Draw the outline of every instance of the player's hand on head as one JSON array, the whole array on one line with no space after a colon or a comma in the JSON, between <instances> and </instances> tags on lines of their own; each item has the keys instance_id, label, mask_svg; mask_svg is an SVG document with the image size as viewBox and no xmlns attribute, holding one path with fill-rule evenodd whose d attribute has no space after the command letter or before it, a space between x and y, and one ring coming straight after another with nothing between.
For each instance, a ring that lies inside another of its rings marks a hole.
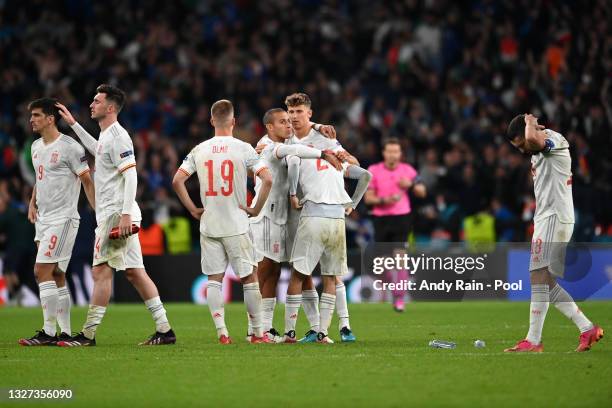
<instances>
[{"instance_id":1,"label":"player's hand on head","mask_svg":"<svg viewBox=\"0 0 612 408\"><path fill-rule=\"evenodd\" d=\"M342 171L342 164L341 162L331 150L323 150L322 153L321 157L333 166L336 170L341 171Z\"/></svg>"},{"instance_id":2,"label":"player's hand on head","mask_svg":"<svg viewBox=\"0 0 612 408\"><path fill-rule=\"evenodd\" d=\"M538 119L533 115L528 113L524 115L524 116L525 123L528 125L534 125L534 126L538 125L537 122Z\"/></svg>"},{"instance_id":3,"label":"player's hand on head","mask_svg":"<svg viewBox=\"0 0 612 408\"><path fill-rule=\"evenodd\" d=\"M190 213L194 219L199 220L200 220L202 215L204 211L204 208L195 208L194 210L190 212Z\"/></svg>"},{"instance_id":4,"label":"player's hand on head","mask_svg":"<svg viewBox=\"0 0 612 408\"><path fill-rule=\"evenodd\" d=\"M77 122L76 121L73 116L67 108L66 106L58 102L57 104L56 102L56 106L59 110L59 113L61 117L65 120L67 124L71 126L75 124Z\"/></svg>"},{"instance_id":5,"label":"player's hand on head","mask_svg":"<svg viewBox=\"0 0 612 408\"><path fill-rule=\"evenodd\" d=\"M321 125L319 132L330 139L336 139L336 131L333 125Z\"/></svg>"},{"instance_id":6,"label":"player's hand on head","mask_svg":"<svg viewBox=\"0 0 612 408\"><path fill-rule=\"evenodd\" d=\"M292 208L297 209L295 210L300 210L302 207L299 202L299 200L296 195L292 195L291 197L290 195L290 201Z\"/></svg>"}]
</instances>

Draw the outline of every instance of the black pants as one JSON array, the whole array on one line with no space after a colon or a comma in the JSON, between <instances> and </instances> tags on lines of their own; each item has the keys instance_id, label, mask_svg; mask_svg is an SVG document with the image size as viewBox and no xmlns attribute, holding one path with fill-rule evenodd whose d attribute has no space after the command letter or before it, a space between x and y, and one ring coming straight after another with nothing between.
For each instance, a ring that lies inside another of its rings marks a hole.
<instances>
[{"instance_id":1,"label":"black pants","mask_svg":"<svg viewBox=\"0 0 612 408\"><path fill-rule=\"evenodd\" d=\"M373 216L373 220L375 231L375 240L377 243L386 242L397 242L402 243L406 242L412 229L412 215L410 212L409 214L392 216Z\"/></svg>"}]
</instances>

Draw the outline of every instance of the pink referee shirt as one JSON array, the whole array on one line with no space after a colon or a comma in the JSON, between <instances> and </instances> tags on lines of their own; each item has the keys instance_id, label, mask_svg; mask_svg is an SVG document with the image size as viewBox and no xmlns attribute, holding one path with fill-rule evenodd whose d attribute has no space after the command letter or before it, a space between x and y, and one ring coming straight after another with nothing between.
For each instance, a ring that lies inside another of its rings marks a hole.
<instances>
[{"instance_id":1,"label":"pink referee shirt","mask_svg":"<svg viewBox=\"0 0 612 408\"><path fill-rule=\"evenodd\" d=\"M400 188L399 183L401 178L406 178L412 181L415 179L418 173L413 167L405 163L400 163L395 169L391 170L386 167L383 162L369 166L368 170L373 176L369 186L369 190L373 190L377 197L387 197L399 193L403 196L399 201L393 204L374 206L371 214L375 216L383 216L404 215L410 213L411 207L408 192Z\"/></svg>"}]
</instances>

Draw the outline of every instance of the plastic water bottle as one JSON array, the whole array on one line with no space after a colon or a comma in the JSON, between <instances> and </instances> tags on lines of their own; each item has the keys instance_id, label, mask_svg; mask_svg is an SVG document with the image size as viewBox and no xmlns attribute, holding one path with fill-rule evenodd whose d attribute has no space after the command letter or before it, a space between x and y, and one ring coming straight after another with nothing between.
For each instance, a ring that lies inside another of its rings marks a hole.
<instances>
[{"instance_id":1,"label":"plastic water bottle","mask_svg":"<svg viewBox=\"0 0 612 408\"><path fill-rule=\"evenodd\" d=\"M429 342L429 346L435 348L453 349L456 348L456 343L448 341L440 340L433 340Z\"/></svg>"}]
</instances>

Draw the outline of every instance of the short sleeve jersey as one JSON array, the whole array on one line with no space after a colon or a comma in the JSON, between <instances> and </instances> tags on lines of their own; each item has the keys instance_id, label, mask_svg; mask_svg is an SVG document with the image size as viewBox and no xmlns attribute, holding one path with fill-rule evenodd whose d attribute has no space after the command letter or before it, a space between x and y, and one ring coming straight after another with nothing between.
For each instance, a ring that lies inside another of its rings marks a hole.
<instances>
[{"instance_id":1,"label":"short sleeve jersey","mask_svg":"<svg viewBox=\"0 0 612 408\"><path fill-rule=\"evenodd\" d=\"M531 157L531 167L534 185L534 191L536 202L536 210L534 218L536 222L551 215L557 215L561 223L574 223L574 213L572 193L572 182L571 159L568 142L562 135L549 129L545 129L547 136L545 150Z\"/></svg>"},{"instance_id":2,"label":"short sleeve jersey","mask_svg":"<svg viewBox=\"0 0 612 408\"><path fill-rule=\"evenodd\" d=\"M197 174L200 186L201 199L204 209L200 224L200 231L204 236L213 237L227 237L247 233L249 229L249 222L247 214L240 206L246 206L247 184L247 171L251 170L256 175L267 167L252 146L231 136L216 136L197 145L186 157L179 170L188 175Z\"/></svg>"},{"instance_id":3,"label":"short sleeve jersey","mask_svg":"<svg viewBox=\"0 0 612 408\"><path fill-rule=\"evenodd\" d=\"M56 140L46 145L41 137L34 141L31 148L32 162L36 175L36 202L38 209L38 221L42 223L53 223L67 218L74 219L80 219L77 208L81 185L79 177L89 171L84 149L75 139L61 133Z\"/></svg>"}]
</instances>

